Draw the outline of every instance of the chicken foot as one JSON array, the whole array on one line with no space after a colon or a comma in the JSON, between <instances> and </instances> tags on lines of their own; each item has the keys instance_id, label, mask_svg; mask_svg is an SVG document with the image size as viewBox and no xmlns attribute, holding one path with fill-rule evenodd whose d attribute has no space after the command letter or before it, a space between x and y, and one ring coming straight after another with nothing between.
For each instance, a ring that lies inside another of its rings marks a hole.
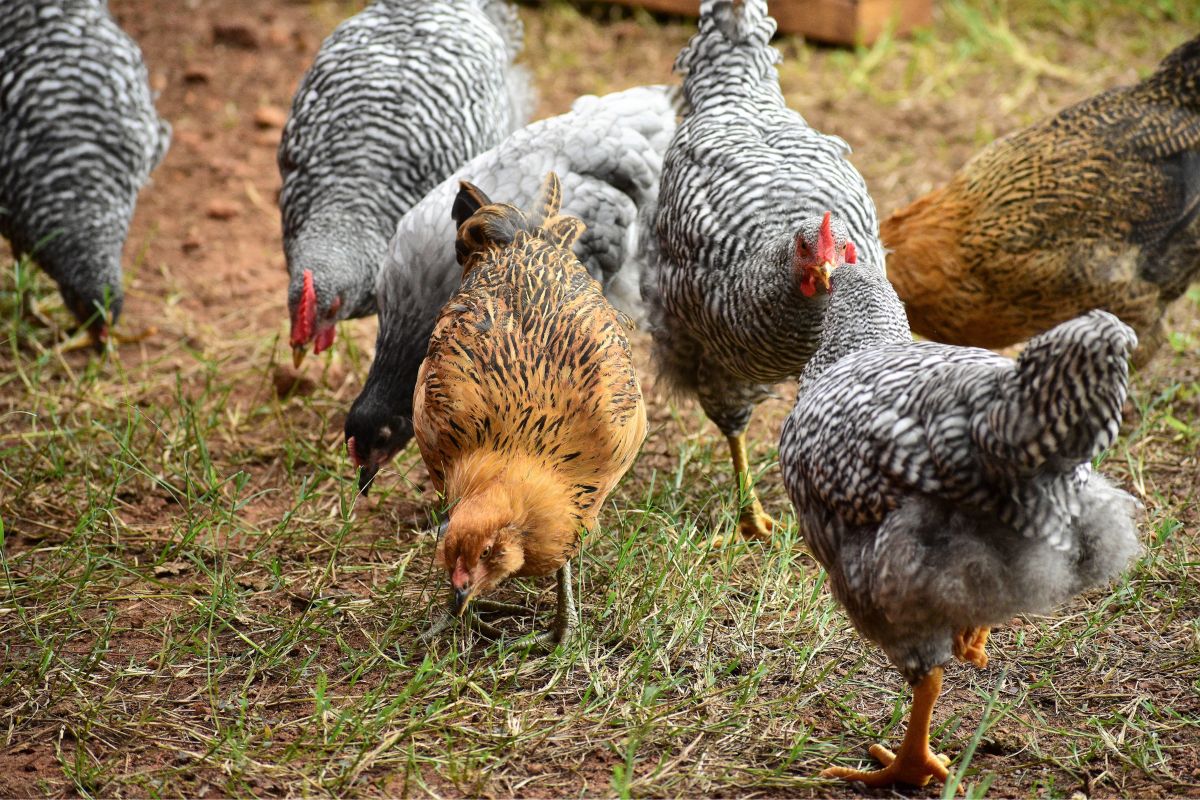
<instances>
[{"instance_id":1,"label":"chicken foot","mask_svg":"<svg viewBox=\"0 0 1200 800\"><path fill-rule=\"evenodd\" d=\"M927 784L933 778L943 782L947 779L950 761L946 756L934 753L929 746L929 733L933 707L941 691L943 669L937 666L913 687L913 699L908 726L899 749L894 753L880 744L872 745L868 752L884 766L881 770L863 771L841 767L832 767L822 771L821 776L863 783L870 787L881 787L901 783L919 787Z\"/></svg>"},{"instance_id":2,"label":"chicken foot","mask_svg":"<svg viewBox=\"0 0 1200 800\"><path fill-rule=\"evenodd\" d=\"M572 585L572 569L569 559L556 571L556 584L557 592L555 617L551 630L533 635L533 643L540 649L549 652L566 639L577 629L579 620Z\"/></svg>"},{"instance_id":3,"label":"chicken foot","mask_svg":"<svg viewBox=\"0 0 1200 800\"><path fill-rule=\"evenodd\" d=\"M738 487L740 508L738 532L746 540L764 541L769 540L775 524L772 518L766 514L753 488L753 481L750 470L744 432L734 436L727 436ZM713 547L721 547L729 542L728 537L718 536L713 541Z\"/></svg>"},{"instance_id":4,"label":"chicken foot","mask_svg":"<svg viewBox=\"0 0 1200 800\"><path fill-rule=\"evenodd\" d=\"M578 614L573 594L571 565L568 560L556 573L557 594L555 618L550 630L525 637L533 645L542 650L551 651L578 627ZM479 614L491 614L507 616L533 616L534 610L526 606L476 598L463 612L461 619L470 627L488 639L500 639L505 634L501 629L480 618ZM443 616L421 635L421 641L428 642L448 628L458 623L460 619L454 612L454 601L452 597L449 605Z\"/></svg>"},{"instance_id":5,"label":"chicken foot","mask_svg":"<svg viewBox=\"0 0 1200 800\"><path fill-rule=\"evenodd\" d=\"M988 661L988 656L985 649L990 633L990 627L981 627L972 629L965 629L956 633L953 644L953 654L959 661L972 664L980 669L986 668Z\"/></svg>"}]
</instances>

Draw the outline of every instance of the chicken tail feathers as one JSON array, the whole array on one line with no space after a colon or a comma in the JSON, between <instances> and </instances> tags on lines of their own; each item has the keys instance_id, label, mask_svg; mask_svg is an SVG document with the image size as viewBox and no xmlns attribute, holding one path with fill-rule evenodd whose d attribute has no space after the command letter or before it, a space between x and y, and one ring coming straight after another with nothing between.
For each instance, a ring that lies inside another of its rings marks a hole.
<instances>
[{"instance_id":1,"label":"chicken tail feathers","mask_svg":"<svg viewBox=\"0 0 1200 800\"><path fill-rule=\"evenodd\" d=\"M1131 328L1108 312L1097 310L1062 324L1030 341L1018 360L1001 397L976 422L975 437L985 451L1028 472L1048 468L1065 471L1094 457L1112 444L1118 432L1128 385L1128 360L1138 341Z\"/></svg>"},{"instance_id":2,"label":"chicken tail feathers","mask_svg":"<svg viewBox=\"0 0 1200 800\"><path fill-rule=\"evenodd\" d=\"M744 94L746 84L767 84L778 94L778 79L773 67L780 59L778 52L769 44L777 25L768 13L766 0L702 0L700 12L699 29L676 59L675 71L684 77L684 91L688 105L696 108L711 96L719 96L735 88Z\"/></svg>"},{"instance_id":3,"label":"chicken tail feathers","mask_svg":"<svg viewBox=\"0 0 1200 800\"><path fill-rule=\"evenodd\" d=\"M1196 36L1177 48L1165 57L1153 74L1142 83L1142 87L1158 99L1167 101L1169 105L1200 109L1200 36Z\"/></svg>"}]
</instances>

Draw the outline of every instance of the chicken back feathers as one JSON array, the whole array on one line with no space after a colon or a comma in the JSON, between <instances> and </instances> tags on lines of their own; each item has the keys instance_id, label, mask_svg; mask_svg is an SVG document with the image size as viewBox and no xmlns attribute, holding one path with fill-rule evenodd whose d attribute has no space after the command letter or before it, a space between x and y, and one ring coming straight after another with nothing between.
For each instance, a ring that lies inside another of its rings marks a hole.
<instances>
[{"instance_id":1,"label":"chicken back feathers","mask_svg":"<svg viewBox=\"0 0 1200 800\"><path fill-rule=\"evenodd\" d=\"M1115 440L1127 387L1128 357L1137 342L1131 330L1108 312L1094 311L1033 339L1016 363L985 350L911 341L901 304L885 278L864 265L848 265L833 273L834 289L819 350L803 374L800 394L783 430L779 453L785 481L810 548L829 572L834 593L863 634L880 643L899 669L913 682L950 658L954 632L1004 622L1016 613L1046 611L1081 590L1113 577L1136 551L1135 500L1092 471L1089 460Z\"/></svg>"},{"instance_id":2,"label":"chicken back feathers","mask_svg":"<svg viewBox=\"0 0 1200 800\"><path fill-rule=\"evenodd\" d=\"M30 253L57 283L66 305L81 323L93 318L93 331L102 331L108 323L101 312L108 310L114 323L122 310L121 256L138 193L169 148L171 128L156 113L142 54L136 43L117 26L103 0L0 0L0 215L0 234L9 239L16 254Z\"/></svg>"},{"instance_id":3,"label":"chicken back feathers","mask_svg":"<svg viewBox=\"0 0 1200 800\"><path fill-rule=\"evenodd\" d=\"M698 395L708 414L728 436L744 429L754 403L766 396L770 385L798 374L817 345L824 297L809 301L795 296L785 270L793 237L801 221L831 212L842 221L861 256L871 265L883 264L876 214L862 178L846 158L849 148L843 140L817 132L785 104L774 65L780 56L768 43L776 27L763 0L704 0L698 32L676 60L689 110L676 132L666 156L654 223L656 235L643 284L659 370L672 387Z\"/></svg>"},{"instance_id":4,"label":"chicken back feathers","mask_svg":"<svg viewBox=\"0 0 1200 800\"><path fill-rule=\"evenodd\" d=\"M633 462L646 434L646 416L630 347L615 310L605 300L599 286L569 249L583 227L579 219L558 215L560 188L552 172L543 201L530 215L508 205L489 204L482 192L466 185L455 210L462 221L457 244L464 271L463 285L441 312L419 375L414 401L414 433L432 480L451 508L447 538L454 539L456 507L471 508L478 519L480 496L498 516L491 528L512 523L507 517L522 509L540 508L541 524L523 529L524 565L515 575L549 574L572 554L580 531L594 528L602 503ZM560 501L546 508L545 497Z\"/></svg>"},{"instance_id":5,"label":"chicken back feathers","mask_svg":"<svg viewBox=\"0 0 1200 800\"><path fill-rule=\"evenodd\" d=\"M569 113L534 123L512 134L498 146L473 159L436 187L398 222L378 279L379 323L374 359L364 386L347 416L346 433L367 479L411 439L412 400L418 366L424 357L440 309L461 284L461 270L455 259L455 227L450 213L462 180L470 181L486 192L522 206L537 200L541 175L553 170L561 179L564 212L583 219L588 227L574 243L573 250L614 304L634 318L641 316L639 243L642 233L639 218L656 199L663 156L675 127L674 91L663 87L640 87L604 96L579 98Z\"/></svg>"},{"instance_id":6,"label":"chicken back feathers","mask_svg":"<svg viewBox=\"0 0 1200 800\"><path fill-rule=\"evenodd\" d=\"M521 23L506 0L378 0L343 23L327 38L297 90L277 156L283 184L280 196L285 254L290 275L288 295L292 346L302 348L312 341L318 352L331 344L337 320L367 316L375 312L375 278L397 220L433 187L470 158L496 144L527 118L533 104L526 74L511 63L521 47Z\"/></svg>"},{"instance_id":7,"label":"chicken back feathers","mask_svg":"<svg viewBox=\"0 0 1200 800\"><path fill-rule=\"evenodd\" d=\"M1200 273L1200 40L1199 36L1171 53L1153 74L1137 85L1107 91L993 143L967 163L947 184L885 220L881 235L889 249L888 274L906 305L913 330L931 339L956 344L999 348L1021 341L1096 307L1106 309L1134 327L1142 341L1137 361L1145 361L1161 343L1161 313Z\"/></svg>"}]
</instances>

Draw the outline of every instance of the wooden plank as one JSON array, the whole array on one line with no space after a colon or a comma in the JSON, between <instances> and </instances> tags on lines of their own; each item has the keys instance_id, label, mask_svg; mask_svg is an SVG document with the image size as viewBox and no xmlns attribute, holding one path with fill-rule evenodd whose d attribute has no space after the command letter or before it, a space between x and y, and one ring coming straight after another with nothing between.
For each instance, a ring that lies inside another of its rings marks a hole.
<instances>
[{"instance_id":1,"label":"wooden plank","mask_svg":"<svg viewBox=\"0 0 1200 800\"><path fill-rule=\"evenodd\" d=\"M849 45L860 42L870 45L895 20L895 33L902 36L916 27L930 24L932 20L932 0L773 0L769 5L770 12L778 23L780 32L799 34L811 39ZM611 0L624 5L637 6L665 13L693 16L698 14L700 0Z\"/></svg>"}]
</instances>

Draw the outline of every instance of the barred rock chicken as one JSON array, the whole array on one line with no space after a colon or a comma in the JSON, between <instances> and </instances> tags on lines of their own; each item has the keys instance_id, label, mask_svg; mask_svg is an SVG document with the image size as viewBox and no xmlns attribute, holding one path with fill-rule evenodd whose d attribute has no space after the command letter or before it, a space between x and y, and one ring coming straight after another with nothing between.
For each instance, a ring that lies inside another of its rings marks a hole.
<instances>
[{"instance_id":1,"label":"barred rock chicken","mask_svg":"<svg viewBox=\"0 0 1200 800\"><path fill-rule=\"evenodd\" d=\"M280 196L285 251L289 272L290 341L298 367L310 343L318 353L332 345L338 320L373 315L375 278L397 220L433 187L470 158L499 142L527 118L533 102L525 71L511 63L521 47L522 24L507 0L376 0L362 12L342 23L325 41L297 91L277 156L283 184Z\"/></svg>"},{"instance_id":2,"label":"barred rock chicken","mask_svg":"<svg viewBox=\"0 0 1200 800\"><path fill-rule=\"evenodd\" d=\"M638 214L655 200L664 153L675 127L675 91L664 87L640 87L602 97L587 96L576 101L570 113L531 124L468 163L432 191L400 221L378 279L379 327L375 358L362 391L349 412L345 426L349 454L359 471L360 486L365 492L381 466L407 445L412 433L412 401L417 373L440 309L461 283L461 269L455 261L454 226L450 211L461 180L469 180L488 192L524 206L537 200L540 176L552 170L562 178L564 212L583 219L587 227L574 244L574 251L613 302L633 317L641 316Z\"/></svg>"},{"instance_id":3,"label":"barred rock chicken","mask_svg":"<svg viewBox=\"0 0 1200 800\"><path fill-rule=\"evenodd\" d=\"M914 689L913 708L904 741L895 756L877 744L871 752L888 766L873 773L835 767L824 774L877 786L900 782L918 785L946 777L948 761L929 750L929 715L940 690L943 665L953 657L984 667L989 628L1019 613L1048 611L1077 593L1114 577L1137 551L1134 499L1092 471L1090 459L1110 445L1118 431L1128 378L1127 358L1137 341L1130 329L1110 314L1097 310L1034 338L1016 363L986 350L912 341L902 304L881 274L864 263L837 269L819 349L804 371L796 405L783 429L779 455L785 482L810 549L829 572L831 590L861 634L879 644Z\"/></svg>"},{"instance_id":4,"label":"barred rock chicken","mask_svg":"<svg viewBox=\"0 0 1200 800\"><path fill-rule=\"evenodd\" d=\"M511 205L494 204L477 188L465 182L453 208L459 227L456 248L463 270L463 285L442 311L420 370L414 404L414 433L436 489L444 495L450 514L437 551L454 591L453 611L461 617L474 599L479 610L509 610L475 599L509 577L557 574L558 600L554 627L538 639L543 645L561 641L577 621L571 589L570 561L582 533L595 529L602 503L633 462L646 433L646 415L629 345L616 312L604 298L599 286L570 250L585 226L576 218L559 215L561 189L556 175L550 172L536 210L527 215ZM468 617L484 633L497 634L490 624Z\"/></svg>"},{"instance_id":5,"label":"barred rock chicken","mask_svg":"<svg viewBox=\"0 0 1200 800\"><path fill-rule=\"evenodd\" d=\"M739 485L745 492L738 530L748 538L767 538L772 525L752 490L744 434L755 405L770 394L771 385L798 375L816 346L827 298L828 272L843 255L846 237L862 250L867 264L882 265L875 209L860 175L846 158L848 147L841 139L819 133L785 105L774 66L780 56L769 44L776 23L767 14L765 0L703 0L698 32L676 60L690 109L677 131L665 159L656 220L657 244L643 284L659 371L673 389L694 396L728 440ZM831 208L837 223L821 225L810 221Z\"/></svg>"},{"instance_id":6,"label":"barred rock chicken","mask_svg":"<svg viewBox=\"0 0 1200 800\"><path fill-rule=\"evenodd\" d=\"M136 43L115 24L104 0L0 0L0 183L0 234L9 239L16 254L29 254L57 283L64 302L96 345L103 346L123 307L121 256L139 191L167 151L171 127L156 114L142 54Z\"/></svg>"},{"instance_id":7,"label":"barred rock chicken","mask_svg":"<svg viewBox=\"0 0 1200 800\"><path fill-rule=\"evenodd\" d=\"M1172 52L1153 74L1139 84L1102 93L1037 124L996 141L972 159L946 185L891 216L882 226L883 242L892 249L887 271L906 307L913 330L936 341L996 348L1016 343L1096 307L1108 310L1133 327L1142 341L1134 363L1146 363L1163 341L1162 313L1200 274L1200 40L1199 36Z\"/></svg>"}]
</instances>

